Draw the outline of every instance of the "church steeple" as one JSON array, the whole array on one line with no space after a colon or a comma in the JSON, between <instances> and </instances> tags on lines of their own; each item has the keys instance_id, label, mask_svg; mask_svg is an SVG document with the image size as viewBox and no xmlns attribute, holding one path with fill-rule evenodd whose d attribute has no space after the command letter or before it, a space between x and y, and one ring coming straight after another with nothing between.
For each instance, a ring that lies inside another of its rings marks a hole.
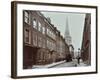
<instances>
[{"instance_id":1,"label":"church steeple","mask_svg":"<svg viewBox=\"0 0 100 80\"><path fill-rule=\"evenodd\" d=\"M66 17L66 22L65 35L65 40L68 45L72 44L71 43L71 37L69 31L69 26L68 21L68 17Z\"/></svg>"}]
</instances>

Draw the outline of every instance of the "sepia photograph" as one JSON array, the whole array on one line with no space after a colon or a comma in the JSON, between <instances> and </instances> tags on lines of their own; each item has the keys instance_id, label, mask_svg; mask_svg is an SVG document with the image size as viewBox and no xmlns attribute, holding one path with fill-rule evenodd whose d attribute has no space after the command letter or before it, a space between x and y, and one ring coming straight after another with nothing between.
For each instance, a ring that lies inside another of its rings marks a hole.
<instances>
[{"instance_id":1,"label":"sepia photograph","mask_svg":"<svg viewBox=\"0 0 100 80\"><path fill-rule=\"evenodd\" d=\"M24 33L23 54L23 69L27 69L42 68L55 68L66 67L70 67L91 66L91 30L90 32L91 26L91 14L87 13L75 13L53 12L37 11L23 10L23 23Z\"/></svg>"},{"instance_id":2,"label":"sepia photograph","mask_svg":"<svg viewBox=\"0 0 100 80\"><path fill-rule=\"evenodd\" d=\"M32 2L16 1L12 1L11 6L11 16L12 14L11 21L11 77L14 78L23 78L42 77L59 76L70 75L91 74L96 74L97 72L97 6L85 5L78 5L62 4L44 3Z\"/></svg>"}]
</instances>

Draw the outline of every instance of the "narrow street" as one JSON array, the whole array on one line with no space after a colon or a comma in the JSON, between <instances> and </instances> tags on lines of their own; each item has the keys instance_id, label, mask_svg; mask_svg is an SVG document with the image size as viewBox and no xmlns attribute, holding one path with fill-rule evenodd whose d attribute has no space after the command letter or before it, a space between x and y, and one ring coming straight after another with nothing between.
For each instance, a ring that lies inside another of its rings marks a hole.
<instances>
[{"instance_id":1,"label":"narrow street","mask_svg":"<svg viewBox=\"0 0 100 80\"><path fill-rule=\"evenodd\" d=\"M54 68L58 68L65 67L74 67L75 65L75 64L72 60L71 62L67 62L54 66Z\"/></svg>"},{"instance_id":2,"label":"narrow street","mask_svg":"<svg viewBox=\"0 0 100 80\"><path fill-rule=\"evenodd\" d=\"M68 67L77 67L86 66L86 64L85 64L81 61L80 60L80 64L78 64L76 59L73 60L69 62L65 62L61 64L56 65L50 68L55 68Z\"/></svg>"},{"instance_id":3,"label":"narrow street","mask_svg":"<svg viewBox=\"0 0 100 80\"><path fill-rule=\"evenodd\" d=\"M87 65L82 62L82 61L81 59L79 64L78 65L77 59L73 59L72 61L68 62L64 61L56 62L51 64L45 65L40 65L42 66L38 65L33 65L33 69L36 68L56 68L69 67L80 67L84 66L82 67L87 66Z\"/></svg>"}]
</instances>

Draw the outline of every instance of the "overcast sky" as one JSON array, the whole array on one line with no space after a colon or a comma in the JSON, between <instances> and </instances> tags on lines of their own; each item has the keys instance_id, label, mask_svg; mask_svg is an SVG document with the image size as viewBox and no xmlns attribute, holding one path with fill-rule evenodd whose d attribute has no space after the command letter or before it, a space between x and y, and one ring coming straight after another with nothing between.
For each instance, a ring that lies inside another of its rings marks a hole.
<instances>
[{"instance_id":1,"label":"overcast sky","mask_svg":"<svg viewBox=\"0 0 100 80\"><path fill-rule=\"evenodd\" d=\"M83 31L84 25L85 14L81 13L69 13L55 12L41 12L43 13L45 17L50 17L52 25L53 23L55 27L57 27L58 30L60 30L62 36L66 35L65 34L65 29L67 24L69 28L70 37L71 35L72 38L72 43L74 47L75 51L77 51L79 47L80 48L81 48L82 40ZM65 19L68 19L68 23L66 22L67 20Z\"/></svg>"}]
</instances>

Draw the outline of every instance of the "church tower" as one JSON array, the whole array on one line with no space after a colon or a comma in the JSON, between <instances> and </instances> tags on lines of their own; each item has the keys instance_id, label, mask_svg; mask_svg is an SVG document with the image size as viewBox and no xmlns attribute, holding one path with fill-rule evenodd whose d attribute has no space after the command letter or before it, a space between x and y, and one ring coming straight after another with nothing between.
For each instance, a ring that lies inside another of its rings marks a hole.
<instances>
[{"instance_id":1,"label":"church tower","mask_svg":"<svg viewBox=\"0 0 100 80\"><path fill-rule=\"evenodd\" d=\"M68 18L67 16L66 20L66 24L65 33L65 40L68 45L71 45L72 41L71 42L71 37L69 31Z\"/></svg>"}]
</instances>

